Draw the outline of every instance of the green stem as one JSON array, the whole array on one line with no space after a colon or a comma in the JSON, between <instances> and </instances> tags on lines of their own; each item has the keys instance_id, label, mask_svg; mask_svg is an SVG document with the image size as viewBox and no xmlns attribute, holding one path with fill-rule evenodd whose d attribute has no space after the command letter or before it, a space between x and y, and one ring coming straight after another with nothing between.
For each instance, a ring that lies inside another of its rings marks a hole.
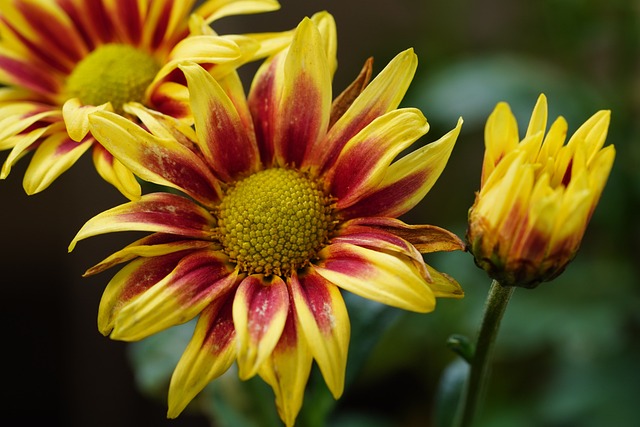
<instances>
[{"instance_id":1,"label":"green stem","mask_svg":"<svg viewBox=\"0 0 640 427\"><path fill-rule=\"evenodd\" d=\"M502 318L515 287L503 287L498 281L493 280L486 302L484 315L479 333L473 358L471 362L470 373L463 402L462 413L458 420L458 427L470 427L472 424L483 397L484 389L489 377L491 354Z\"/></svg>"}]
</instances>

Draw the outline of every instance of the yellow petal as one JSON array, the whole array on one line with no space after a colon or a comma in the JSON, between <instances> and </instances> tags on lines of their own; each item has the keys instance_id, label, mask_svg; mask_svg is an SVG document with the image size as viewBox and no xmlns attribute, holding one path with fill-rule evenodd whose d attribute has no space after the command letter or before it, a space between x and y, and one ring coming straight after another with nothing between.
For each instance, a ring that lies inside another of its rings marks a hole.
<instances>
[{"instance_id":1,"label":"yellow petal","mask_svg":"<svg viewBox=\"0 0 640 427\"><path fill-rule=\"evenodd\" d=\"M274 392L276 405L280 417L287 427L292 427L303 403L304 394L312 364L312 358L309 347L301 331L300 324L295 321L295 317L290 310L281 338L271 354L260 367L259 374L263 380L271 386Z\"/></svg>"},{"instance_id":2,"label":"yellow petal","mask_svg":"<svg viewBox=\"0 0 640 427\"><path fill-rule=\"evenodd\" d=\"M346 290L366 298L399 308L419 312L431 312L435 306L435 297L431 289L410 258L376 251L345 243L336 243L325 247L319 254L322 260L313 267L325 279Z\"/></svg>"},{"instance_id":3,"label":"yellow petal","mask_svg":"<svg viewBox=\"0 0 640 427\"><path fill-rule=\"evenodd\" d=\"M342 395L344 388L345 374L350 333L350 324L345 303L338 288L311 269L309 273L300 276L294 275L291 279L291 288L297 315L304 334L314 358L317 362L327 385L333 396L337 399Z\"/></svg>"},{"instance_id":4,"label":"yellow petal","mask_svg":"<svg viewBox=\"0 0 640 427\"><path fill-rule=\"evenodd\" d=\"M238 339L238 353L237 360L240 378L244 380L250 378L256 374L261 366L270 355L281 337L289 309L289 298L286 284L277 276L273 276L270 283L265 283L263 276L253 275L244 279L238 288L233 305L233 317Z\"/></svg>"},{"instance_id":5,"label":"yellow petal","mask_svg":"<svg viewBox=\"0 0 640 427\"><path fill-rule=\"evenodd\" d=\"M198 320L193 336L178 363L171 378L168 397L168 418L176 418L194 397L211 381L221 375L229 369L236 357L236 337L231 312L231 298L222 297L215 300L203 311Z\"/></svg>"}]
</instances>

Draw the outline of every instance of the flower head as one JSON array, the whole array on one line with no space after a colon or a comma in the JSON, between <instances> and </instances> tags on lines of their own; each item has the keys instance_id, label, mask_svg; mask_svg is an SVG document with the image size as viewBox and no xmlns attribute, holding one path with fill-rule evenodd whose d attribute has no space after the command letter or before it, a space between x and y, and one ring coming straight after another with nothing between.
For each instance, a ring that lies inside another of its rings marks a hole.
<instances>
[{"instance_id":1,"label":"flower head","mask_svg":"<svg viewBox=\"0 0 640 427\"><path fill-rule=\"evenodd\" d=\"M610 120L610 111L599 111L590 118L575 132L566 145L567 122L560 116L545 134L547 123L547 103L545 95L541 95L533 111L525 137L520 142L516 121L507 104L499 103L487 121L485 132L486 147L480 188L469 214L468 242L477 264L503 285L534 287L541 282L551 280L562 272L578 251L583 235L608 178L615 156L615 148L611 145L603 148Z\"/></svg>"},{"instance_id":2,"label":"flower head","mask_svg":"<svg viewBox=\"0 0 640 427\"><path fill-rule=\"evenodd\" d=\"M250 59L258 49L257 42L245 37L235 36L218 37L208 25L212 21L230 14L250 13L278 9L277 0L257 0L249 2L241 0L207 0L190 16L195 0L176 1L106 0L1 0L0 23L0 85L7 86L0 89L0 150L12 149L0 172L0 178L6 178L15 162L32 151L33 155L22 184L29 195L47 188L54 180L75 163L84 152L93 146L93 161L99 174L129 198L139 197L141 190L133 175L108 153L89 133L88 115L97 109L111 110L136 120L136 112L129 107L133 101L178 118L189 116L188 97L181 73L176 69L179 62L187 60L200 63L217 76Z\"/></svg>"},{"instance_id":3,"label":"flower head","mask_svg":"<svg viewBox=\"0 0 640 427\"><path fill-rule=\"evenodd\" d=\"M194 334L175 370L169 389L169 417L176 417L206 384L223 373L236 361L242 380L258 374L273 388L280 417L292 426L300 408L312 361L316 361L332 394L337 398L343 393L350 323L340 289L396 307L421 312L433 311L436 297L462 297L462 291L456 281L425 264L421 252L464 249L461 239L437 226L412 226L395 219L420 202L443 170L460 130L461 122L444 137L393 162L394 158L429 130L425 117L415 108L397 108L415 72L418 60L411 49L400 53L365 89L361 78L332 106L331 81L336 62L335 25L330 15L322 13L300 22L290 46L267 60L256 73L247 101L236 72L216 81L198 64L181 65L187 80L196 129L171 130L163 116L147 116L144 129L112 113L99 110L90 116L93 134L114 155L143 179L176 188L190 197L158 192L101 213L86 223L69 246L86 237L114 231L131 230L154 232L117 252L87 272L93 274L120 263L128 262L107 285L100 307L98 323L102 333L121 340L137 340L200 315Z\"/></svg>"}]
</instances>

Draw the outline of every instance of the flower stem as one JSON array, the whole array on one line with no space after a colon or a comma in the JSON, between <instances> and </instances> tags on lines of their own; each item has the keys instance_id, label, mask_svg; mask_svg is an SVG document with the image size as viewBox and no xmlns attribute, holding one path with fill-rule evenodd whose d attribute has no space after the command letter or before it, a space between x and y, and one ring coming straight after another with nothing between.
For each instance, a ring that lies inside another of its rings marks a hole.
<instances>
[{"instance_id":1,"label":"flower stem","mask_svg":"<svg viewBox=\"0 0 640 427\"><path fill-rule=\"evenodd\" d=\"M489 377L491 353L499 328L501 320L515 288L511 286L503 287L498 281L493 280L487 299L483 318L471 364L469 377L463 402L462 413L458 420L458 427L470 427L483 398L484 389Z\"/></svg>"}]
</instances>

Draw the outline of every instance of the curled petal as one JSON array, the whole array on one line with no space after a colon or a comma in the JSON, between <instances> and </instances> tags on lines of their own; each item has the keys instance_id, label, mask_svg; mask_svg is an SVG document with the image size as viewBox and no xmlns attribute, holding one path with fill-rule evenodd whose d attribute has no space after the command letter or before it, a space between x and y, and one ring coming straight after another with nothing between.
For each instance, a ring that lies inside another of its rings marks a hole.
<instances>
[{"instance_id":1,"label":"curled petal","mask_svg":"<svg viewBox=\"0 0 640 427\"><path fill-rule=\"evenodd\" d=\"M429 265L426 265L430 279L428 283L436 298L450 298L459 299L464 297L464 291L457 281L452 277L444 273L439 272Z\"/></svg>"},{"instance_id":2,"label":"curled petal","mask_svg":"<svg viewBox=\"0 0 640 427\"><path fill-rule=\"evenodd\" d=\"M196 316L215 298L226 293L237 281L237 271L227 261L227 257L219 252L200 250L188 254L176 253L132 262L134 269L130 270L126 267L122 270L128 274L118 274L107 287L100 305L99 317L101 325L100 330L106 334L111 327L110 335L114 340L137 341L172 326L186 322ZM149 280L149 275L160 280Z\"/></svg>"},{"instance_id":3,"label":"curled petal","mask_svg":"<svg viewBox=\"0 0 640 427\"><path fill-rule=\"evenodd\" d=\"M466 245L458 236L449 231L433 225L409 225L398 219L385 217L364 217L352 219L345 224L345 228L353 226L362 226L371 227L388 232L401 238L411 243L419 252L424 253L447 251L465 250Z\"/></svg>"},{"instance_id":4,"label":"curled petal","mask_svg":"<svg viewBox=\"0 0 640 427\"><path fill-rule=\"evenodd\" d=\"M310 350L318 364L329 389L336 399L341 396L344 388L345 374L350 333L350 324L346 307L338 287L321 276L311 269L308 274L293 275L290 284L296 312L305 338L308 342Z\"/></svg>"},{"instance_id":5,"label":"curled petal","mask_svg":"<svg viewBox=\"0 0 640 427\"><path fill-rule=\"evenodd\" d=\"M238 353L237 360L240 379L247 379L255 375L263 363L270 355L281 337L289 309L289 298L286 283L277 276L272 276L271 283L266 283L262 276L252 275L242 281L237 291L233 305L233 317L238 339Z\"/></svg>"},{"instance_id":6,"label":"curled petal","mask_svg":"<svg viewBox=\"0 0 640 427\"><path fill-rule=\"evenodd\" d=\"M418 312L429 312L435 308L435 296L420 272L409 258L372 250L347 243L334 243L324 248L319 254L321 258L314 267L321 276L340 287L363 297L392 306Z\"/></svg>"},{"instance_id":7,"label":"curled petal","mask_svg":"<svg viewBox=\"0 0 640 427\"><path fill-rule=\"evenodd\" d=\"M100 213L88 221L84 225L74 238L69 247L69 251L73 250L78 241L93 236L118 231L141 231L160 232L180 235L189 238L198 238L206 240L211 239L211 228L215 220L208 211L187 198L169 193L152 193L143 196L138 200L121 205Z\"/></svg>"},{"instance_id":8,"label":"curled petal","mask_svg":"<svg viewBox=\"0 0 640 427\"><path fill-rule=\"evenodd\" d=\"M197 154L174 139L158 137L146 131L136 124L119 115L103 111L97 111L90 116L91 132L100 143L116 158L142 179L181 190L206 205L213 205L219 198L220 191L218 182L206 164Z\"/></svg>"},{"instance_id":9,"label":"curled petal","mask_svg":"<svg viewBox=\"0 0 640 427\"><path fill-rule=\"evenodd\" d=\"M96 170L103 179L115 187L126 197L130 200L137 200L141 195L141 187L134 174L99 144L94 144L92 159Z\"/></svg>"},{"instance_id":10,"label":"curled petal","mask_svg":"<svg viewBox=\"0 0 640 427\"><path fill-rule=\"evenodd\" d=\"M312 356L308 345L302 333L300 324L297 320L293 308L290 307L282 334L275 348L259 369L259 374L273 389L278 412L287 427L292 427L302 405L305 390L312 364Z\"/></svg>"},{"instance_id":11,"label":"curled petal","mask_svg":"<svg viewBox=\"0 0 640 427\"><path fill-rule=\"evenodd\" d=\"M84 106L78 98L71 98L65 102L62 108L63 115L68 134L75 141L80 141L89 133L90 127L88 116L92 113L99 110L114 111L110 103L106 103L99 106Z\"/></svg>"},{"instance_id":12,"label":"curled petal","mask_svg":"<svg viewBox=\"0 0 640 427\"><path fill-rule=\"evenodd\" d=\"M459 119L457 126L451 131L438 140L411 153L390 165L384 178L373 192L342 211L342 215L346 218L353 218L369 216L376 216L397 217L407 212L420 202L432 187L444 169L454 146L462 125L462 119Z\"/></svg>"},{"instance_id":13,"label":"curled petal","mask_svg":"<svg viewBox=\"0 0 640 427\"><path fill-rule=\"evenodd\" d=\"M331 114L329 126L331 128L335 123L348 109L362 92L369 83L371 79L373 64L373 58L369 57L365 62L359 74L353 82L339 95L335 98L332 104Z\"/></svg>"},{"instance_id":14,"label":"curled petal","mask_svg":"<svg viewBox=\"0 0 640 427\"><path fill-rule=\"evenodd\" d=\"M227 296L221 296L212 301L210 305L203 310L196 325L193 336L178 363L171 378L168 397L168 418L174 418L178 416L195 396L211 381L221 375L229 369L236 357L236 335L232 317L232 295Z\"/></svg>"}]
</instances>

